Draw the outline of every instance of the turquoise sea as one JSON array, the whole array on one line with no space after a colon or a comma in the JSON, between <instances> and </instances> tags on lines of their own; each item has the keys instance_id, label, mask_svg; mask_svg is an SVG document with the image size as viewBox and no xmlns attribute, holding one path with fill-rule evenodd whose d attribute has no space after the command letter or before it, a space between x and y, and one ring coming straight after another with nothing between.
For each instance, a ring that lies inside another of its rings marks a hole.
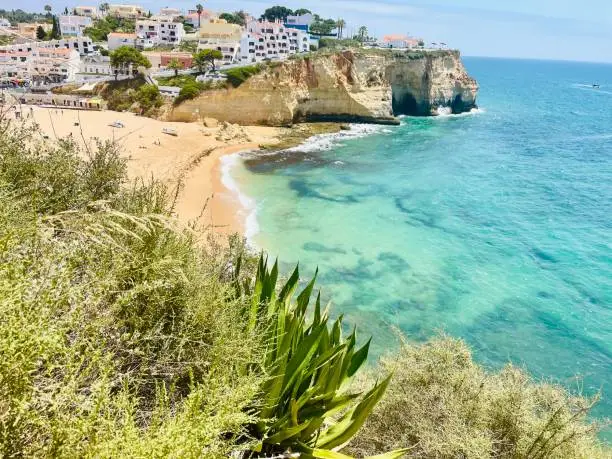
<instances>
[{"instance_id":1,"label":"turquoise sea","mask_svg":"<svg viewBox=\"0 0 612 459\"><path fill-rule=\"evenodd\" d=\"M551 378L589 393L602 389L605 397L594 414L612 417L612 65L560 62L465 58L467 69L480 83L479 110L466 115L429 118L403 118L400 127L355 126L351 132L316 138L299 148L261 157L230 157L223 168L239 186L245 204L252 207L248 223L251 242L283 261L286 270L299 260L303 275L312 274L317 265L320 270L319 285L335 311L361 330L361 336L374 335L376 354L397 345L392 329L395 325L414 339L423 340L441 331L463 338L472 346L477 360L495 369L510 361L523 365L535 375Z\"/></svg>"}]
</instances>

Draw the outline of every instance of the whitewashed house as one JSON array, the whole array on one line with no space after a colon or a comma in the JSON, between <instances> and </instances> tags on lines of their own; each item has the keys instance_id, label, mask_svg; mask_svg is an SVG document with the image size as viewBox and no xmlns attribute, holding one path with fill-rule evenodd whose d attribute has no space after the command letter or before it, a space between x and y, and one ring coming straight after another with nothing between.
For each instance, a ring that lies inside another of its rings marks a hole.
<instances>
[{"instance_id":1,"label":"whitewashed house","mask_svg":"<svg viewBox=\"0 0 612 459\"><path fill-rule=\"evenodd\" d=\"M40 41L32 41L16 44L0 46L0 53L8 51L29 52L39 48L50 49L64 49L75 50L81 55L86 55L92 53L94 50L92 39L88 37L84 36L82 37L77 37L63 38L58 40Z\"/></svg>"},{"instance_id":2,"label":"whitewashed house","mask_svg":"<svg viewBox=\"0 0 612 459\"><path fill-rule=\"evenodd\" d=\"M308 32L301 29L289 28L281 22L273 22L257 20L252 20L247 23L246 31L242 34L240 46L240 60L245 63L252 62L259 62L265 59L276 60L283 60L291 55L310 51L310 40Z\"/></svg>"},{"instance_id":3,"label":"whitewashed house","mask_svg":"<svg viewBox=\"0 0 612 459\"><path fill-rule=\"evenodd\" d=\"M213 19L208 22L202 24L199 30L198 46L197 50L210 49L221 51L223 57L220 62L221 65L232 64L240 60L240 45L242 34L242 27L236 24L230 24L223 20L217 19Z\"/></svg>"},{"instance_id":4,"label":"whitewashed house","mask_svg":"<svg viewBox=\"0 0 612 459\"><path fill-rule=\"evenodd\" d=\"M168 16L157 16L147 20L140 20L136 21L135 30L137 37L136 46L143 49L147 49L158 46L174 46L179 44L185 35L184 28L182 23L173 22L172 18Z\"/></svg>"},{"instance_id":5,"label":"whitewashed house","mask_svg":"<svg viewBox=\"0 0 612 459\"><path fill-rule=\"evenodd\" d=\"M96 7L94 6L77 6L73 8L73 14L79 16L83 16L87 17L94 18L98 17L98 13Z\"/></svg>"},{"instance_id":6,"label":"whitewashed house","mask_svg":"<svg viewBox=\"0 0 612 459\"><path fill-rule=\"evenodd\" d=\"M70 82L74 81L76 73L78 72L80 60L79 53L75 50L63 48L51 48L37 47L27 51L20 51L12 49L6 50L0 50L0 73L10 77L26 79L30 80L35 86L41 84Z\"/></svg>"},{"instance_id":7,"label":"whitewashed house","mask_svg":"<svg viewBox=\"0 0 612 459\"><path fill-rule=\"evenodd\" d=\"M182 15L182 11L181 10L177 8L163 7L164 8L160 8L159 14L160 16L164 16L177 17Z\"/></svg>"},{"instance_id":8,"label":"whitewashed house","mask_svg":"<svg viewBox=\"0 0 612 459\"><path fill-rule=\"evenodd\" d=\"M113 71L111 65L109 56L94 55L92 56L86 56L81 59L79 66L79 73L84 74L96 76L100 76L113 75Z\"/></svg>"},{"instance_id":9,"label":"whitewashed house","mask_svg":"<svg viewBox=\"0 0 612 459\"><path fill-rule=\"evenodd\" d=\"M108 15L126 19L138 19L143 17L146 15L146 11L142 6L136 5L110 4L107 13Z\"/></svg>"},{"instance_id":10,"label":"whitewashed house","mask_svg":"<svg viewBox=\"0 0 612 459\"><path fill-rule=\"evenodd\" d=\"M398 49L411 49L418 48L419 44L422 40L421 39L409 37L405 35L397 34L393 34L384 36L382 41L378 43L379 47Z\"/></svg>"},{"instance_id":11,"label":"whitewashed house","mask_svg":"<svg viewBox=\"0 0 612 459\"><path fill-rule=\"evenodd\" d=\"M92 18L87 16L69 15L60 15L59 19L60 31L62 35L67 36L79 37L83 35L84 29L91 26L93 22Z\"/></svg>"}]
</instances>

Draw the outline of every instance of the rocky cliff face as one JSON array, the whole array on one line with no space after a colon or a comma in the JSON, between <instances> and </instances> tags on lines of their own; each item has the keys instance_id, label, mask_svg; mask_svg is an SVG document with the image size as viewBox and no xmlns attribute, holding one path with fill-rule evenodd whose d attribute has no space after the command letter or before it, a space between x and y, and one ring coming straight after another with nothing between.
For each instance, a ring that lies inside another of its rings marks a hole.
<instances>
[{"instance_id":1,"label":"rocky cliff face","mask_svg":"<svg viewBox=\"0 0 612 459\"><path fill-rule=\"evenodd\" d=\"M467 74L457 51L410 52L375 49L377 50L353 50L294 59L269 68L254 76L237 88L205 92L197 98L183 103L169 114L169 119L187 121L210 117L233 123L250 124L282 125L302 121L352 121L386 123L396 123L395 116L404 114L422 116L436 115L440 107L448 107L454 114L468 111L476 106L477 82Z\"/></svg>"}]
</instances>

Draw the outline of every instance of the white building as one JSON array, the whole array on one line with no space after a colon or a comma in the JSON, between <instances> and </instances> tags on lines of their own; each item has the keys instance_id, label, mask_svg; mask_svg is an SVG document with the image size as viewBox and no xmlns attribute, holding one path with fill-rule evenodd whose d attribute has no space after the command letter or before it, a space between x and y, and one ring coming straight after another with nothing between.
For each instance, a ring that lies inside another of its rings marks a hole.
<instances>
[{"instance_id":1,"label":"white building","mask_svg":"<svg viewBox=\"0 0 612 459\"><path fill-rule=\"evenodd\" d=\"M91 26L93 21L91 17L74 15L61 15L59 19L60 31L62 35L81 37L84 29Z\"/></svg>"},{"instance_id":2,"label":"white building","mask_svg":"<svg viewBox=\"0 0 612 459\"><path fill-rule=\"evenodd\" d=\"M159 15L162 16L168 16L175 17L183 15L181 10L176 8L165 7L160 9Z\"/></svg>"},{"instance_id":3,"label":"white building","mask_svg":"<svg viewBox=\"0 0 612 459\"><path fill-rule=\"evenodd\" d=\"M122 46L135 47L137 38L136 34L120 33L113 32L115 33L109 33L107 37L108 43L108 50L112 51Z\"/></svg>"},{"instance_id":4,"label":"white building","mask_svg":"<svg viewBox=\"0 0 612 459\"><path fill-rule=\"evenodd\" d=\"M136 46L143 49L148 49L156 46L165 45L171 46L178 45L185 34L182 23L173 22L171 17L163 16L157 16L148 20L140 20L136 21L135 30L137 37Z\"/></svg>"},{"instance_id":5,"label":"white building","mask_svg":"<svg viewBox=\"0 0 612 459\"><path fill-rule=\"evenodd\" d=\"M137 19L145 16L146 12L143 6L135 5L110 4L108 8L107 14L113 16L121 18L130 19Z\"/></svg>"},{"instance_id":6,"label":"white building","mask_svg":"<svg viewBox=\"0 0 612 459\"><path fill-rule=\"evenodd\" d=\"M2 17L0 17L0 28L7 28L11 27L11 23L6 18Z\"/></svg>"},{"instance_id":7,"label":"white building","mask_svg":"<svg viewBox=\"0 0 612 459\"><path fill-rule=\"evenodd\" d=\"M12 51L28 53L40 48L43 49L64 49L75 50L81 55L86 55L94 52L92 39L91 38L84 36L77 38L63 38L58 40L40 41L33 41L16 44L0 46L0 53Z\"/></svg>"},{"instance_id":8,"label":"white building","mask_svg":"<svg viewBox=\"0 0 612 459\"><path fill-rule=\"evenodd\" d=\"M240 60L244 62L258 62L265 59L276 60L285 60L289 55L307 52L310 50L310 40L308 32L299 29L287 28L282 22L273 22L252 20L247 25L247 30L242 35L240 47Z\"/></svg>"},{"instance_id":9,"label":"white building","mask_svg":"<svg viewBox=\"0 0 612 459\"><path fill-rule=\"evenodd\" d=\"M200 26L210 22L212 20L216 20L216 15L210 10L204 9L199 16L196 10L189 10L187 15L184 16L185 23L190 24L194 28L199 28Z\"/></svg>"},{"instance_id":10,"label":"white building","mask_svg":"<svg viewBox=\"0 0 612 459\"><path fill-rule=\"evenodd\" d=\"M242 35L242 27L236 24L230 24L223 20L213 19L208 22L202 24L199 30L198 50L207 49L219 50L223 56L220 62L223 65L231 64L240 60L240 43Z\"/></svg>"},{"instance_id":11,"label":"white building","mask_svg":"<svg viewBox=\"0 0 612 459\"><path fill-rule=\"evenodd\" d=\"M287 16L285 23L287 27L295 28L303 30L308 31L310 26L314 20L314 16L310 13L301 15L297 16L298 15L293 15Z\"/></svg>"},{"instance_id":12,"label":"white building","mask_svg":"<svg viewBox=\"0 0 612 459\"><path fill-rule=\"evenodd\" d=\"M417 48L422 41L421 39L409 37L405 35L397 34L393 34L384 36L382 41L378 45L385 48L406 49L412 49Z\"/></svg>"},{"instance_id":13,"label":"white building","mask_svg":"<svg viewBox=\"0 0 612 459\"><path fill-rule=\"evenodd\" d=\"M61 83L74 81L76 73L78 72L80 60L79 54L75 49L58 48L60 49L38 47L28 51L6 50L0 50L0 74L10 77L27 79L31 81L34 86L51 83Z\"/></svg>"},{"instance_id":14,"label":"white building","mask_svg":"<svg viewBox=\"0 0 612 459\"><path fill-rule=\"evenodd\" d=\"M83 16L87 17L94 18L98 16L98 13L96 7L92 6L77 6L73 8L73 14L79 16Z\"/></svg>"},{"instance_id":15,"label":"white building","mask_svg":"<svg viewBox=\"0 0 612 459\"><path fill-rule=\"evenodd\" d=\"M113 71L111 65L109 56L93 55L95 56L86 56L81 59L79 67L79 73L84 74L96 76L113 75Z\"/></svg>"}]
</instances>

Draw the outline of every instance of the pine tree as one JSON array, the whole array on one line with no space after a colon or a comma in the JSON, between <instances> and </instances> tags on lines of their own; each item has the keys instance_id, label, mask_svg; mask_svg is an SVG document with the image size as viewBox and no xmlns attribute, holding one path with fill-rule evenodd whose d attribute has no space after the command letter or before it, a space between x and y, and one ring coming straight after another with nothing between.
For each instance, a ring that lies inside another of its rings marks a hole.
<instances>
[{"instance_id":1,"label":"pine tree","mask_svg":"<svg viewBox=\"0 0 612 459\"><path fill-rule=\"evenodd\" d=\"M53 16L53 24L51 34L51 39L59 39L61 38L61 34L59 26L59 22L56 16Z\"/></svg>"},{"instance_id":2,"label":"pine tree","mask_svg":"<svg viewBox=\"0 0 612 459\"><path fill-rule=\"evenodd\" d=\"M36 38L39 40L44 40L46 37L46 33L42 26L40 25L39 25L36 30Z\"/></svg>"}]
</instances>

